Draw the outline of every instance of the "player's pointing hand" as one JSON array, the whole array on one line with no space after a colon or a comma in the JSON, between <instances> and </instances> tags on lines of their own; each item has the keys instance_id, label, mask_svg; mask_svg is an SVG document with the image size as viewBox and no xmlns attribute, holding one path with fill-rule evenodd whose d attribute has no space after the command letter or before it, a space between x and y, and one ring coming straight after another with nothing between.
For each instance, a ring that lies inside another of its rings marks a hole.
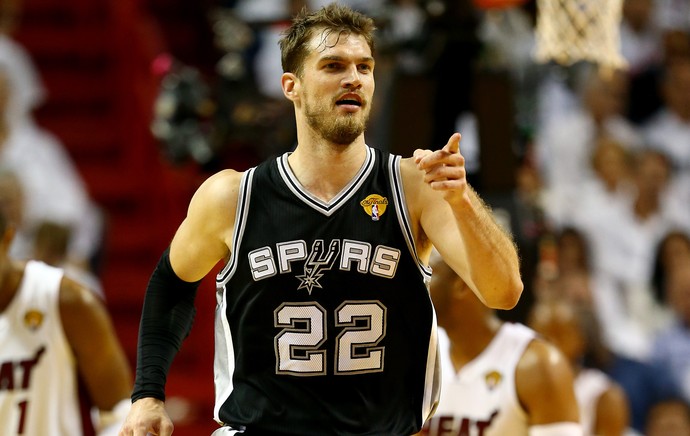
<instances>
[{"instance_id":1,"label":"player's pointing hand","mask_svg":"<svg viewBox=\"0 0 690 436\"><path fill-rule=\"evenodd\" d=\"M442 149L434 151L418 149L414 151L413 157L418 169L425 172L424 180L433 190L443 191L444 196L447 201L460 200L467 191L467 185L465 165L465 160L459 150L459 144L461 137L460 133L455 133L450 138L446 145Z\"/></svg>"}]
</instances>

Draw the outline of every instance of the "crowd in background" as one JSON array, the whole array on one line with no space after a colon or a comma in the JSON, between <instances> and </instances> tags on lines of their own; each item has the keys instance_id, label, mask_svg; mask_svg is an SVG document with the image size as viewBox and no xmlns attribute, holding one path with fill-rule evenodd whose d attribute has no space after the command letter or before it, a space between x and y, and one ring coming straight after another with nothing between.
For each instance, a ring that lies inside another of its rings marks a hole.
<instances>
[{"instance_id":1,"label":"crowd in background","mask_svg":"<svg viewBox=\"0 0 690 436\"><path fill-rule=\"evenodd\" d=\"M432 84L428 95L430 112L418 115L430 123L429 143L413 147L439 148L456 129L464 135L461 145L471 180L492 199L497 218L513 233L521 253L526 293L517 308L500 316L522 322L535 300L562 299L591 309L601 329L592 329L586 363L602 369L624 387L632 412L632 428L643 433L647 416L657 417L656 404L683 401L687 418L690 399L690 0L625 0L620 31L622 53L629 65L626 70L603 74L593 65L539 65L532 60L536 8L533 1L507 9L484 10L469 0L340 0L375 17L380 28L376 69L377 95L366 140L373 146L394 150L392 104L403 105L414 114L418 101L399 99L401 78L414 77ZM211 79L175 58L165 64L152 130L173 162L193 158L209 172L227 166L238 168L292 148L295 140L290 101L284 99L280 85L281 66L277 41L291 14L301 7L317 8L328 2L320 0L240 0L220 2L208 14L220 55ZM103 232L101 218L59 140L32 122L31 111L43 98L41 80L23 49L6 34L0 37L0 175L0 199L13 205L20 231L15 256L36 257L53 264L74 267L84 279L97 284L97 270L93 265ZM508 159L507 155L483 156L482 133L475 111L473 84L478 76L487 72L504 74L511 90L509 105L514 117L510 126L495 122L494 129L511 129L512 142L505 149L516 161L511 192L491 192L491 185L482 186L483 161Z\"/></svg>"}]
</instances>

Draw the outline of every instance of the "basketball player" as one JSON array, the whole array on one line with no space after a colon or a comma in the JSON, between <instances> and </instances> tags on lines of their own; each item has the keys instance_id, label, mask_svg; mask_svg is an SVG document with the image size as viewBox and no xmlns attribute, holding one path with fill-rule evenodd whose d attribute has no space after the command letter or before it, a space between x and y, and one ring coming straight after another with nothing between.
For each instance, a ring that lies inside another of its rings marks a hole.
<instances>
[{"instance_id":1,"label":"basketball player","mask_svg":"<svg viewBox=\"0 0 690 436\"><path fill-rule=\"evenodd\" d=\"M534 331L520 324L502 322L494 312L479 301L463 281L434 251L429 265L434 269L430 287L432 299L438 315L442 376L440 402L434 417L426 423L422 433L429 436L459 436L463 435L498 436L502 435L521 436L582 436L573 384L573 375L569 363L557 348L539 337Z\"/></svg>"},{"instance_id":2,"label":"basketball player","mask_svg":"<svg viewBox=\"0 0 690 436\"><path fill-rule=\"evenodd\" d=\"M580 421L586 435L611 436L620 436L626 434L629 426L630 412L626 394L618 384L599 369L583 367L581 363L585 354L588 339L587 330L596 321L586 307L571 301L557 299L539 301L534 305L529 317L529 325L561 349L568 359L576 374L575 381L575 390L580 412Z\"/></svg>"},{"instance_id":3,"label":"basketball player","mask_svg":"<svg viewBox=\"0 0 690 436\"><path fill-rule=\"evenodd\" d=\"M363 135L374 91L373 20L335 3L313 13L300 12L280 43L283 63L282 90L295 107L298 141L296 150L241 173L226 169L210 177L195 193L185 218L154 272L147 288L141 323L133 405L121 436L144 436L148 431L161 436L169 436L174 428L164 408L166 374L176 352L191 325L197 284L220 261L226 262L217 277L217 309L215 369L216 399L214 418L223 426L214 434L335 434L408 435L419 431L435 405L436 320L426 285L431 274L426 264L433 244L488 306L513 308L523 290L514 242L498 227L483 203L466 182L464 160L459 151L460 134L454 134L441 151L417 150L413 158L401 159L367 146Z\"/></svg>"},{"instance_id":4,"label":"basketball player","mask_svg":"<svg viewBox=\"0 0 690 436\"><path fill-rule=\"evenodd\" d=\"M91 402L98 410L98 422L94 423L99 436L114 436L121 426L130 407L131 371L104 306L93 292L65 276L62 270L37 261L19 262L9 257L8 252L15 230L7 218L4 208L0 208L0 436L34 435L77 436L84 434L78 391L78 379L83 380Z\"/></svg>"}]
</instances>

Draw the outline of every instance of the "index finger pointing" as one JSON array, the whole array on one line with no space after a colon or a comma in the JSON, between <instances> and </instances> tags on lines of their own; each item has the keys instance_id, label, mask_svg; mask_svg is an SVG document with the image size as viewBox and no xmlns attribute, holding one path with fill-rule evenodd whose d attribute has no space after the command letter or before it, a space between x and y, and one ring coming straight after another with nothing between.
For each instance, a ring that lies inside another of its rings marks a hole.
<instances>
[{"instance_id":1,"label":"index finger pointing","mask_svg":"<svg viewBox=\"0 0 690 436\"><path fill-rule=\"evenodd\" d=\"M461 134L459 133L454 133L450 138L448 142L443 148L443 150L447 152L452 154L457 153L459 153L459 145L461 138Z\"/></svg>"}]
</instances>

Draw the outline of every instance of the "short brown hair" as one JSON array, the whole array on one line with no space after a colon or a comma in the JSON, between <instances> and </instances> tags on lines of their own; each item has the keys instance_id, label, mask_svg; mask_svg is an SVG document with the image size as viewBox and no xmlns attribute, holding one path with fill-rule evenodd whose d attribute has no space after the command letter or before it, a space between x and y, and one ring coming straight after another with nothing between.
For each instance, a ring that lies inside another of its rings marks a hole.
<instances>
[{"instance_id":1,"label":"short brown hair","mask_svg":"<svg viewBox=\"0 0 690 436\"><path fill-rule=\"evenodd\" d=\"M314 34L315 29L322 29L326 33L337 32L341 34L354 34L363 36L374 54L374 39L373 34L376 28L373 20L363 14L341 5L332 3L316 11L310 12L305 8L295 16L290 27L284 33L279 43L281 51L281 60L283 71L301 75L303 63L308 54L307 43Z\"/></svg>"}]
</instances>

